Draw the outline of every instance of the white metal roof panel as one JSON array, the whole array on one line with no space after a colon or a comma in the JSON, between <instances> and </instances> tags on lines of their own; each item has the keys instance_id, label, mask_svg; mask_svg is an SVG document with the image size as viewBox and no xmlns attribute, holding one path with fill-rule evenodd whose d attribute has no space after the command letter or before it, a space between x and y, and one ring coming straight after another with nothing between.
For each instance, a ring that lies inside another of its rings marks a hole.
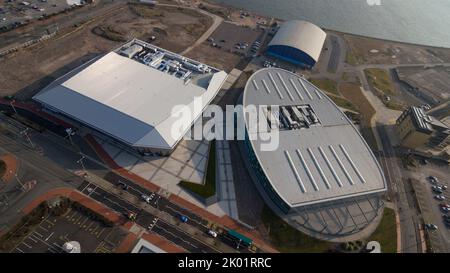
<instances>
[{"instance_id":1,"label":"white metal roof panel","mask_svg":"<svg viewBox=\"0 0 450 273\"><path fill-rule=\"evenodd\" d=\"M186 124L191 124L199 117L203 110L215 96L228 75L222 71L209 75L207 89L192 83L185 84L183 80L152 68L114 52L110 52L77 73L64 80L60 84L44 90L35 96L34 99L95 128L134 146L145 147L151 147L171 149L186 132L173 133L171 129L176 117L172 116L172 108L177 105L184 105L190 107L192 115L185 120ZM194 97L201 97L201 107L194 108Z\"/></svg>"},{"instance_id":2,"label":"white metal roof panel","mask_svg":"<svg viewBox=\"0 0 450 273\"><path fill-rule=\"evenodd\" d=\"M265 173L273 187L280 197L293 207L306 205L385 191L386 183L383 173L374 155L358 131L339 108L318 88L296 74L277 68L266 68L258 71L252 75L245 89L243 101L244 106L251 105L261 106L270 105L310 105L320 121L322 125L296 130L279 130L279 147L274 151L261 151L260 146L262 142L259 138L250 141L253 148ZM284 80L273 77L282 94L287 94L283 83L283 80L294 95L297 91L292 87L292 81L303 97L295 95L293 101L287 96L280 98L276 91L268 93L264 91L255 89L255 83L260 86L263 81L272 89L270 75L278 75ZM257 133L258 129L248 124L248 120L246 115L246 125L253 129L248 131L251 136Z\"/></svg>"},{"instance_id":3,"label":"white metal roof panel","mask_svg":"<svg viewBox=\"0 0 450 273\"><path fill-rule=\"evenodd\" d=\"M269 46L274 45L281 45L288 46L299 49L307 54L317 62L318 60L326 38L326 33L319 27L309 22L305 21L295 20L291 20L293 21L288 21L282 24L277 32L269 44Z\"/></svg>"}]
</instances>

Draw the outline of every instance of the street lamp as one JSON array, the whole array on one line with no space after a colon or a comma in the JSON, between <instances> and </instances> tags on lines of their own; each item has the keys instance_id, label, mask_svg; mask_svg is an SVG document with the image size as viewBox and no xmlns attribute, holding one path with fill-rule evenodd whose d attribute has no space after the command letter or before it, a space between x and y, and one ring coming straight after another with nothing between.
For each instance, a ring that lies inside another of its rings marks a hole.
<instances>
[{"instance_id":1,"label":"street lamp","mask_svg":"<svg viewBox=\"0 0 450 273\"><path fill-rule=\"evenodd\" d=\"M34 148L34 145L29 136L28 133L29 128L28 127L19 133L22 135L25 135L27 139L30 143L31 147Z\"/></svg>"},{"instance_id":2,"label":"street lamp","mask_svg":"<svg viewBox=\"0 0 450 273\"><path fill-rule=\"evenodd\" d=\"M83 161L86 157L83 155L82 156L78 161L77 159L77 163L81 165L85 174L86 176L87 174L87 172L84 164Z\"/></svg>"},{"instance_id":3,"label":"street lamp","mask_svg":"<svg viewBox=\"0 0 450 273\"><path fill-rule=\"evenodd\" d=\"M25 191L25 188L23 184L18 177L17 173L14 173L14 176L19 184L20 184L22 190ZM11 174L14 172L11 170L9 170L9 173Z\"/></svg>"},{"instance_id":4,"label":"street lamp","mask_svg":"<svg viewBox=\"0 0 450 273\"><path fill-rule=\"evenodd\" d=\"M75 133L72 128L68 128L65 130L70 141L73 146L74 144L72 140L71 136L75 135Z\"/></svg>"},{"instance_id":5,"label":"street lamp","mask_svg":"<svg viewBox=\"0 0 450 273\"><path fill-rule=\"evenodd\" d=\"M18 114L14 105L12 104L15 103L15 100L11 100L10 103L10 104L14 111L16 115L17 114Z\"/></svg>"}]
</instances>

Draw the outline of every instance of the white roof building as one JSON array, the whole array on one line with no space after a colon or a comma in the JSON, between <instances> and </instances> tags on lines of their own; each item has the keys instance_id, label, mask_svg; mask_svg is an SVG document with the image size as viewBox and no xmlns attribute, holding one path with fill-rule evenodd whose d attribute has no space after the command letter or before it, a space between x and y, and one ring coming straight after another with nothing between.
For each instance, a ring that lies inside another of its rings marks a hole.
<instances>
[{"instance_id":1,"label":"white roof building","mask_svg":"<svg viewBox=\"0 0 450 273\"><path fill-rule=\"evenodd\" d=\"M33 97L33 99L41 103L53 111L63 114L139 150L158 151L164 154L171 151L215 96L226 79L227 73L207 66L194 61L137 40L133 40L121 48L78 68L64 76ZM180 111L172 112L175 106L185 106L190 110L190 115L182 117L183 130L173 130L174 126L180 125ZM142 51L136 50L136 44L142 45ZM129 48L133 46L134 50L131 54Z\"/></svg>"},{"instance_id":2,"label":"white roof building","mask_svg":"<svg viewBox=\"0 0 450 273\"><path fill-rule=\"evenodd\" d=\"M283 23L273 38L268 45L268 53L275 56L290 62L312 66L318 61L327 35L321 28L307 21L293 20Z\"/></svg>"},{"instance_id":3,"label":"white roof building","mask_svg":"<svg viewBox=\"0 0 450 273\"><path fill-rule=\"evenodd\" d=\"M276 150L264 151L261 146L267 141L257 134L265 133L260 127L249 124L248 114L245 117L249 146L260 167L259 168L264 186L274 200L278 200L284 211L309 205L386 191L386 183L385 178L376 158L369 147L353 124L339 108L320 90L303 78L293 73L277 68L270 68L260 70L251 76L247 83L243 98L243 106L253 105L265 107L263 120L267 120L269 131L277 132L279 136L279 144ZM271 116L274 120L270 121Z\"/></svg>"}]
</instances>

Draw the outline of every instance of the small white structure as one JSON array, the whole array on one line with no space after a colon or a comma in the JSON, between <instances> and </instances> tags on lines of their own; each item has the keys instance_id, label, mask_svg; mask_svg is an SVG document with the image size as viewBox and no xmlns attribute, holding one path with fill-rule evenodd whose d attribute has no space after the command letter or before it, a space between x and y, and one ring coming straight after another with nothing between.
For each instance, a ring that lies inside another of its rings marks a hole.
<instances>
[{"instance_id":1,"label":"small white structure","mask_svg":"<svg viewBox=\"0 0 450 273\"><path fill-rule=\"evenodd\" d=\"M81 247L79 243L80 242L74 241L69 241L64 244L62 248L67 253L81 253Z\"/></svg>"}]
</instances>

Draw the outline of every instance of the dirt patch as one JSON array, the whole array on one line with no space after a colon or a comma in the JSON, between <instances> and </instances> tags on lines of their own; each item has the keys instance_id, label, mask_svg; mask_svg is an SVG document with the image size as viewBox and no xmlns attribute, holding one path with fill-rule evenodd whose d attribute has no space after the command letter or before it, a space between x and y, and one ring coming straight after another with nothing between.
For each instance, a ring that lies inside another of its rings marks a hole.
<instances>
[{"instance_id":1,"label":"dirt patch","mask_svg":"<svg viewBox=\"0 0 450 273\"><path fill-rule=\"evenodd\" d=\"M362 92L359 84L351 83L343 83L339 85L339 90L342 95L354 105L358 108L360 115L360 124L361 132L364 138L369 145L373 150L378 150L375 137L374 137L372 129L371 121L376 112L375 110L367 99Z\"/></svg>"},{"instance_id":2,"label":"dirt patch","mask_svg":"<svg viewBox=\"0 0 450 273\"><path fill-rule=\"evenodd\" d=\"M241 61L241 57L235 54L227 52L211 46L207 44L203 43L192 50L185 56L217 68L229 72Z\"/></svg>"},{"instance_id":3,"label":"dirt patch","mask_svg":"<svg viewBox=\"0 0 450 273\"><path fill-rule=\"evenodd\" d=\"M34 46L19 51L0 60L0 96L11 95L15 94L18 99L28 99L56 79L89 60L116 48L125 40L131 39L136 37L148 42L151 36L155 36L156 40L152 43L172 51L179 52L183 50L194 43L212 23L211 18L196 11L173 8L159 7L155 8L163 11L164 17L160 18L150 17L142 17L131 10L131 5L125 5L121 8L107 15L78 27L74 26L64 29L54 38Z\"/></svg>"},{"instance_id":4,"label":"dirt patch","mask_svg":"<svg viewBox=\"0 0 450 273\"><path fill-rule=\"evenodd\" d=\"M18 162L16 157L10 154L7 154L0 156L0 176L2 181L6 182L10 182L13 178L17 171L18 167Z\"/></svg>"},{"instance_id":5,"label":"dirt patch","mask_svg":"<svg viewBox=\"0 0 450 273\"><path fill-rule=\"evenodd\" d=\"M450 62L450 49L432 47L407 44L357 36L348 34L343 34L342 36L346 41L351 51L346 58L348 63L353 65L358 64L397 64L420 63L429 63Z\"/></svg>"}]
</instances>

